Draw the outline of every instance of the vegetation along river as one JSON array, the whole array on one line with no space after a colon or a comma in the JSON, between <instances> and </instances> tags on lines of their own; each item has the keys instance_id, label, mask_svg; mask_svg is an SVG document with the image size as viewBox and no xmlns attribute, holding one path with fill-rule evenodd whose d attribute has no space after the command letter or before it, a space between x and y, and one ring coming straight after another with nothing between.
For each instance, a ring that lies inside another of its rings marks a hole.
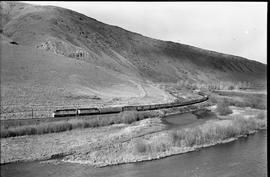
<instances>
[{"instance_id":1,"label":"vegetation along river","mask_svg":"<svg viewBox=\"0 0 270 177\"><path fill-rule=\"evenodd\" d=\"M37 161L33 162L7 164L1 166L1 176L6 177L48 177L53 176L63 177L70 176L74 177L81 176L102 177L106 176L113 177L141 177L145 176L150 177L162 177L166 176L175 177L226 177L244 176L257 177L262 177L267 176L267 149L267 131L263 130L247 137L238 139L239 140L228 143L216 145L211 147L205 148L192 152L173 156L163 159L145 162L120 165L101 168L95 168L85 165L66 163L56 160L51 163ZM174 117L170 117L169 122L174 123ZM180 124L187 124L190 122L181 122ZM189 115L192 120L193 116Z\"/></svg>"}]
</instances>

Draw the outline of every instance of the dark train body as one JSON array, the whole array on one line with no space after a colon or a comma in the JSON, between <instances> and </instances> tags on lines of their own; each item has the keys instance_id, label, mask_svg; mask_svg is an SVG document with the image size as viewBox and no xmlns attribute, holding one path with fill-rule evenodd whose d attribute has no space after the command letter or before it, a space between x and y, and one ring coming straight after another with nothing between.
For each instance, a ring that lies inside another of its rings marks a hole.
<instances>
[{"instance_id":1,"label":"dark train body","mask_svg":"<svg viewBox=\"0 0 270 177\"><path fill-rule=\"evenodd\" d=\"M80 115L86 115L99 114L100 112L98 108L81 108L76 111L78 111L77 114Z\"/></svg>"},{"instance_id":2,"label":"dark train body","mask_svg":"<svg viewBox=\"0 0 270 177\"><path fill-rule=\"evenodd\" d=\"M77 110L78 109L61 109L63 110L58 110L54 111L53 116L54 117L61 117L74 116L78 115Z\"/></svg>"},{"instance_id":3,"label":"dark train body","mask_svg":"<svg viewBox=\"0 0 270 177\"><path fill-rule=\"evenodd\" d=\"M209 97L201 92L198 92L196 93L204 97L199 99L186 101L181 102L177 102L162 104L149 105L131 106L126 106L120 107L122 106L112 107L90 108L67 109L63 109L54 111L53 116L54 117L58 117L77 116L93 115L98 114L104 114L119 113L123 111L143 111L152 110L169 108L174 107L185 106L193 104L202 102L207 100L208 98Z\"/></svg>"}]
</instances>

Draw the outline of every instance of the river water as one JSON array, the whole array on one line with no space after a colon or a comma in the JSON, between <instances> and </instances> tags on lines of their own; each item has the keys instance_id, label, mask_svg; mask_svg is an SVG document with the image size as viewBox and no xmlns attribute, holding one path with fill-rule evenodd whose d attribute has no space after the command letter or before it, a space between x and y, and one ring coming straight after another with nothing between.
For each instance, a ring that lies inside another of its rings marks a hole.
<instances>
[{"instance_id":1,"label":"river water","mask_svg":"<svg viewBox=\"0 0 270 177\"><path fill-rule=\"evenodd\" d=\"M16 163L4 165L1 166L1 176L6 177L87 177L138 177L217 177L263 177L267 176L267 149L267 131L261 131L246 138L241 138L236 141L211 147L201 149L201 150L169 157L163 159L139 163L135 163L101 168L95 168L85 165L66 163L56 161L56 163L33 162L25 163Z\"/></svg>"}]
</instances>

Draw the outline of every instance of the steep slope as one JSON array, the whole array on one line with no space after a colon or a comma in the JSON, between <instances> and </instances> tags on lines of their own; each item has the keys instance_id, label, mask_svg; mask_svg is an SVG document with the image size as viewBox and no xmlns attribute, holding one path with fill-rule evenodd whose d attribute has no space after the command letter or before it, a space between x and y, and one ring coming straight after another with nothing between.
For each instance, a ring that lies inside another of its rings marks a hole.
<instances>
[{"instance_id":1,"label":"steep slope","mask_svg":"<svg viewBox=\"0 0 270 177\"><path fill-rule=\"evenodd\" d=\"M55 53L82 60L99 66L103 66L125 74L129 73L133 71L141 76L156 82L175 82L180 79L185 79L197 81L230 80L247 80L252 81L265 79L266 66L260 63L239 57L217 53L181 44L153 39L134 33L130 32L118 27L108 25L86 16L70 10L51 6L36 6L20 3L8 3L2 2L1 7L3 15L3 33L18 43L44 49Z\"/></svg>"},{"instance_id":2,"label":"steep slope","mask_svg":"<svg viewBox=\"0 0 270 177\"><path fill-rule=\"evenodd\" d=\"M36 116L42 117L51 115L52 111L58 108L71 108L78 107L101 106L108 104L131 104L155 102L167 102L172 97L160 89L155 87L151 84L146 84L135 77L124 75L114 71L98 66L93 65L84 61L76 60L67 57L25 46L10 44L8 41L2 40L1 45L1 118L20 117L31 117L31 109L33 108Z\"/></svg>"}]
</instances>

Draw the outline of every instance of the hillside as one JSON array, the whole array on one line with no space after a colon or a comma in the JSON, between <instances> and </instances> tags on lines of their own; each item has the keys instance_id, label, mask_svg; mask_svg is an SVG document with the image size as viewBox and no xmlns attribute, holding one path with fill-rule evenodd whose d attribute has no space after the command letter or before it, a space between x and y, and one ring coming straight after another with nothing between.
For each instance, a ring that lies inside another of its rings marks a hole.
<instances>
[{"instance_id":1,"label":"hillside","mask_svg":"<svg viewBox=\"0 0 270 177\"><path fill-rule=\"evenodd\" d=\"M31 108L34 108L35 116L46 116L50 115L52 111L58 108L101 106L108 104L125 104L129 103L133 104L155 102L167 102L172 98L169 94L160 89L155 87L150 83L146 84L134 77L125 75L111 70L107 70L102 67L92 65L84 61L76 60L64 56L60 56L46 51L34 49L27 46L13 45L2 40L1 47L1 112L2 110L1 118L5 117L25 115L31 116ZM9 114L15 112L17 114Z\"/></svg>"},{"instance_id":2,"label":"hillside","mask_svg":"<svg viewBox=\"0 0 270 177\"><path fill-rule=\"evenodd\" d=\"M175 83L181 81L187 81L197 83L206 83L222 81L247 81L262 84L266 83L266 65L240 57L213 52L182 44L154 39L113 26L103 23L79 13L70 10L52 6L38 6L16 2L1 2L0 8L1 12L1 103L2 111L11 112L15 110L25 111L24 106L39 105L51 107L50 111L57 106L78 106L101 105L105 103L126 104L134 104L140 102L161 102L173 100L172 96L159 87L161 83ZM18 45L9 43L15 41ZM15 105L19 105L17 109Z\"/></svg>"}]
</instances>

